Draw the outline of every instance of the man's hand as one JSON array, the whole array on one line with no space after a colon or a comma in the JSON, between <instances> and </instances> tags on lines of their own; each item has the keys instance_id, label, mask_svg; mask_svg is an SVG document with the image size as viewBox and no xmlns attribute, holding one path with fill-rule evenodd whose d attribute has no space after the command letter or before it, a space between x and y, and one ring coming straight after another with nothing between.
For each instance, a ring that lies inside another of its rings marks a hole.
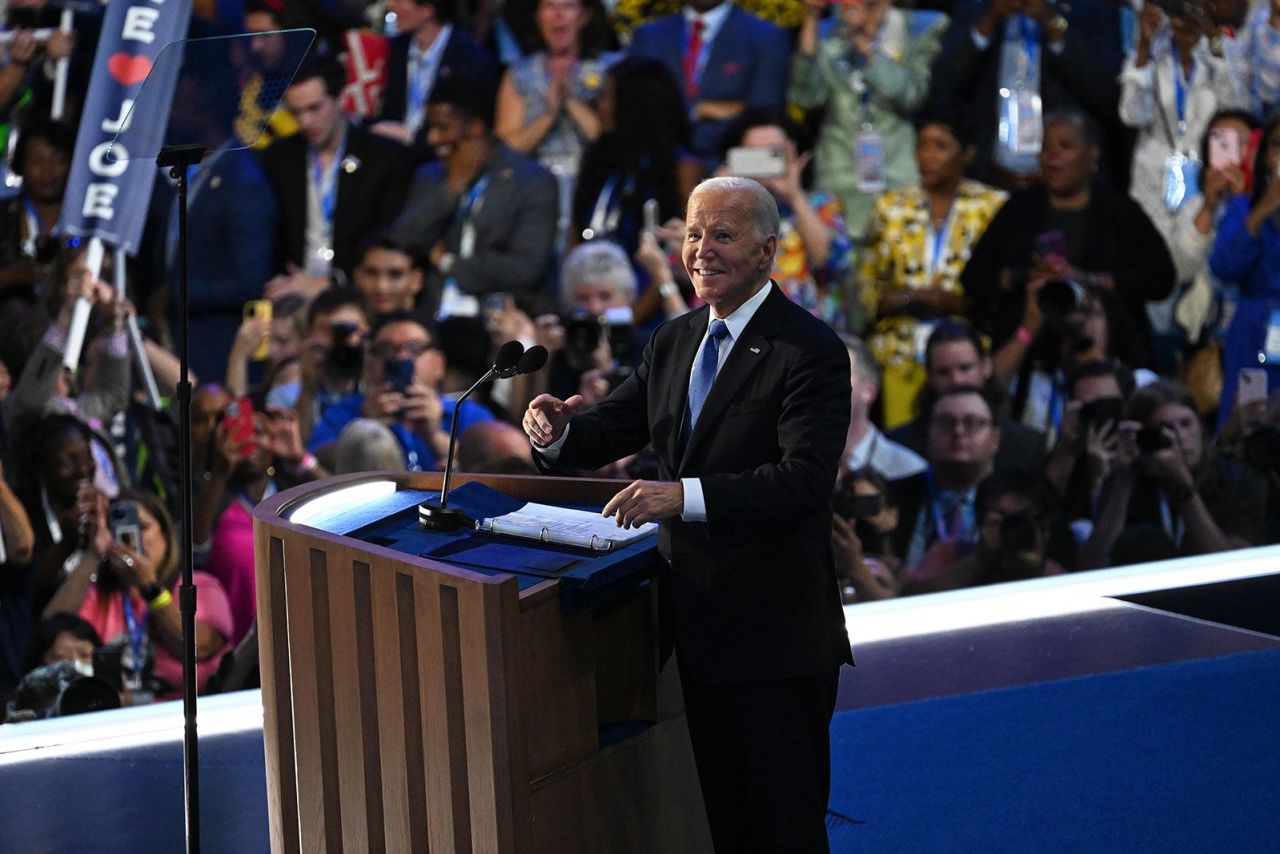
<instances>
[{"instance_id":1,"label":"man's hand","mask_svg":"<svg viewBox=\"0 0 1280 854\"><path fill-rule=\"evenodd\" d=\"M581 395L574 395L566 401L562 401L548 394L542 394L530 402L522 422L524 429L534 446L545 447L552 444L560 439L570 419L584 406L585 402Z\"/></svg>"},{"instance_id":2,"label":"man's hand","mask_svg":"<svg viewBox=\"0 0 1280 854\"><path fill-rule=\"evenodd\" d=\"M682 482L635 481L616 494L602 510L603 517L616 516L617 525L622 528L635 528L647 522L677 516L683 511L684 501Z\"/></svg>"},{"instance_id":3,"label":"man's hand","mask_svg":"<svg viewBox=\"0 0 1280 854\"><path fill-rule=\"evenodd\" d=\"M330 287L331 282L328 276L319 276L308 273L291 262L286 263L287 272L274 277L264 285L263 299L274 300L287 294L297 294L310 301Z\"/></svg>"}]
</instances>

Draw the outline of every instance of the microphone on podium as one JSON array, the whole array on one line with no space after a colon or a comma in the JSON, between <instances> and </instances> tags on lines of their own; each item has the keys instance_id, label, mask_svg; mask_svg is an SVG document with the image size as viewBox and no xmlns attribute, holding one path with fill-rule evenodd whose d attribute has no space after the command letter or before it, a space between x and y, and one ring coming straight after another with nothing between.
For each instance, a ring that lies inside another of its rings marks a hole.
<instances>
[{"instance_id":1,"label":"microphone on podium","mask_svg":"<svg viewBox=\"0 0 1280 854\"><path fill-rule=\"evenodd\" d=\"M548 352L544 346L536 345L526 350L518 340L511 340L500 347L489 370L456 400L452 416L446 465L439 499L431 499L419 505L419 522L425 528L442 531L450 531L473 525L473 521L457 508L449 508L447 498L454 459L459 414L463 403L478 387L494 378L508 378L540 370L548 361Z\"/></svg>"}]
</instances>

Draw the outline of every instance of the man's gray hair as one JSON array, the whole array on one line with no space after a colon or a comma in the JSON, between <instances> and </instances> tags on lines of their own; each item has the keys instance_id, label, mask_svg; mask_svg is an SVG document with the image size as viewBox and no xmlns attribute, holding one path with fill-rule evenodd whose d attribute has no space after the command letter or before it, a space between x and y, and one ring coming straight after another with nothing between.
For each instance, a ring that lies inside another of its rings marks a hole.
<instances>
[{"instance_id":1,"label":"man's gray hair","mask_svg":"<svg viewBox=\"0 0 1280 854\"><path fill-rule=\"evenodd\" d=\"M698 184L691 195L706 191L727 191L750 194L749 215L758 238L762 242L770 236L778 237L780 227L780 217L776 201L771 193L757 181L739 176L719 176L706 179Z\"/></svg>"},{"instance_id":2,"label":"man's gray hair","mask_svg":"<svg viewBox=\"0 0 1280 854\"><path fill-rule=\"evenodd\" d=\"M572 306L574 289L583 284L606 284L618 290L620 298L629 304L635 300L637 288L637 279L633 268L624 250L616 244L605 240L596 240L579 245L569 254L564 263L561 276L561 301L564 308Z\"/></svg>"}]
</instances>

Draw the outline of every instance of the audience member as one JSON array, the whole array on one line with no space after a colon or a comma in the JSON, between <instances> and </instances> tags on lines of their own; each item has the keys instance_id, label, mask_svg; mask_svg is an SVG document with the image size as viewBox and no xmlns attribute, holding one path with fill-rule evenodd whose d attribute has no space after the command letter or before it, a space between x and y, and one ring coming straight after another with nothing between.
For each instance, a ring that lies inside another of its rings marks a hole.
<instances>
[{"instance_id":1,"label":"audience member","mask_svg":"<svg viewBox=\"0 0 1280 854\"><path fill-rule=\"evenodd\" d=\"M343 111L341 95L346 83L346 69L334 58L313 58L301 66L284 95L283 104L296 119L301 132L272 144L261 153L263 167L274 191L278 213L276 237L276 271L289 273L286 280L267 288L267 297L276 297L285 289L299 289L309 298L329 286L331 275L347 283L359 258L357 250L360 241L375 230L390 225L400 213L406 197L410 165L403 147L352 125Z\"/></svg>"},{"instance_id":2,"label":"audience member","mask_svg":"<svg viewBox=\"0 0 1280 854\"><path fill-rule=\"evenodd\" d=\"M805 110L825 109L815 150L817 187L842 199L848 232L860 242L876 198L882 191L914 185L918 182L911 115L925 102L930 80L930 63L938 53L947 18L938 12L898 9L885 0L838 4L835 17L823 18L828 6L821 0L806 0L806 15L792 59L790 101Z\"/></svg>"},{"instance_id":3,"label":"audience member","mask_svg":"<svg viewBox=\"0 0 1280 854\"><path fill-rule=\"evenodd\" d=\"M354 286L361 292L375 321L393 313L414 311L424 283L424 273L420 260L406 245L385 234L369 240L361 253L353 275Z\"/></svg>"},{"instance_id":4,"label":"audience member","mask_svg":"<svg viewBox=\"0 0 1280 854\"><path fill-rule=\"evenodd\" d=\"M66 576L44 609L45 620L59 613L75 613L88 622L107 645L122 647L126 687L134 692L145 691L166 699L179 696L182 683L182 626L177 600L180 578L178 545L173 523L167 511L155 497L142 492L125 491L108 509L105 499L99 499L92 514L85 555L74 570ZM195 646L197 665L197 690L202 690L227 649L227 640L232 632L232 615L226 592L215 576L202 572L192 574L196 590Z\"/></svg>"},{"instance_id":5,"label":"audience member","mask_svg":"<svg viewBox=\"0 0 1280 854\"><path fill-rule=\"evenodd\" d=\"M329 408L358 392L364 365L365 340L371 326L365 302L358 292L347 289L334 289L323 293L310 305L308 330L301 352L301 379L297 384L280 387L272 395L269 402L295 408L299 418L303 437L309 437L315 425L322 421Z\"/></svg>"},{"instance_id":6,"label":"audience member","mask_svg":"<svg viewBox=\"0 0 1280 854\"><path fill-rule=\"evenodd\" d=\"M964 177L964 169L976 155L965 118L955 109L939 108L922 112L916 119L916 155L921 185L886 192L877 199L868 227L858 284L866 317L875 324L869 343L885 375L883 401L883 421L889 428L909 420L916 396L924 383L923 351L929 332L943 317L964 315L967 306L960 278L974 246L1006 198L1005 194Z\"/></svg>"},{"instance_id":7,"label":"audience member","mask_svg":"<svg viewBox=\"0 0 1280 854\"><path fill-rule=\"evenodd\" d=\"M420 160L432 159L434 153L426 138L427 125L426 116L428 101L437 82L441 80L466 79L472 81L482 88L491 88L497 81L497 67L492 56L478 46L464 29L456 24L457 6L455 0L387 0L386 10L395 15L397 35L389 42L380 118L371 128L374 132L411 147Z\"/></svg>"},{"instance_id":8,"label":"audience member","mask_svg":"<svg viewBox=\"0 0 1280 854\"><path fill-rule=\"evenodd\" d=\"M446 367L444 354L433 342L430 331L408 313L387 316L371 335L370 359L365 360L362 389L346 396L325 411L308 438L308 447L324 456L321 449L338 441L344 427L359 416L378 421L396 437L402 449L406 468L411 471L442 469L448 450L451 423L457 405L455 397L442 393ZM466 399L458 411L459 432L473 424L494 417L481 404Z\"/></svg>"},{"instance_id":9,"label":"audience member","mask_svg":"<svg viewBox=\"0 0 1280 854\"><path fill-rule=\"evenodd\" d=\"M21 663L31 630L29 565L35 551L35 536L31 522L26 510L5 476L4 466L0 462L0 705L5 696L14 689L25 671Z\"/></svg>"},{"instance_id":10,"label":"audience member","mask_svg":"<svg viewBox=\"0 0 1280 854\"><path fill-rule=\"evenodd\" d=\"M244 0L244 33L252 34L248 39L248 76L240 85L240 96L234 128L239 143L260 151L276 140L296 134L298 127L294 117L279 104L280 92L267 82L293 69L286 67L289 62L296 62L298 58L290 53L290 40L279 32L289 27L288 6L284 0Z\"/></svg>"},{"instance_id":11,"label":"audience member","mask_svg":"<svg viewBox=\"0 0 1280 854\"><path fill-rule=\"evenodd\" d=\"M1253 164L1253 188L1251 194L1234 196L1227 203L1209 261L1210 270L1219 278L1239 288L1239 300L1226 335L1223 356L1224 385L1222 393L1219 423L1224 423L1234 401L1235 379L1243 367L1261 367L1266 369L1270 387L1280 386L1280 295L1280 174L1280 118L1272 120L1262 133Z\"/></svg>"},{"instance_id":12,"label":"audience member","mask_svg":"<svg viewBox=\"0 0 1280 854\"><path fill-rule=\"evenodd\" d=\"M773 280L790 299L838 329L846 323L845 292L852 266L852 245L842 212L843 204L839 198L824 192L808 192L802 184L802 175L812 154L799 155L797 148L798 130L782 111L753 110L745 112L727 135L726 143L763 152L776 152L779 171L773 175L742 175L738 177L753 177L769 190L779 208L780 228L772 275ZM719 170L723 174L733 174L734 164L728 162Z\"/></svg>"},{"instance_id":13,"label":"audience member","mask_svg":"<svg viewBox=\"0 0 1280 854\"><path fill-rule=\"evenodd\" d=\"M27 673L36 668L60 661L72 662L82 666L92 665L94 653L103 643L96 629L87 621L76 614L59 612L41 620L32 636L23 671Z\"/></svg>"},{"instance_id":14,"label":"audience member","mask_svg":"<svg viewBox=\"0 0 1280 854\"><path fill-rule=\"evenodd\" d=\"M847 604L891 598L897 595L899 586L896 574L900 563L893 550L892 536L899 523L898 507L894 504L888 483L872 469L862 468L844 474L838 482L833 503L833 548L835 553L837 577L841 587L842 600Z\"/></svg>"},{"instance_id":15,"label":"audience member","mask_svg":"<svg viewBox=\"0 0 1280 854\"><path fill-rule=\"evenodd\" d=\"M651 201L657 204L657 222L664 223L673 218L683 218L685 199L696 181L699 165L688 153L688 121L679 87L662 62L649 58L630 55L609 67L597 103L601 134L583 153L574 198L573 230L582 240L607 239L619 243L628 253L635 254L645 225L645 205Z\"/></svg>"},{"instance_id":16,"label":"audience member","mask_svg":"<svg viewBox=\"0 0 1280 854\"><path fill-rule=\"evenodd\" d=\"M1241 49L1240 54L1249 82L1249 110L1269 121L1280 113L1280 0L1267 0L1252 4L1240 36Z\"/></svg>"},{"instance_id":17,"label":"audience member","mask_svg":"<svg viewBox=\"0 0 1280 854\"><path fill-rule=\"evenodd\" d=\"M459 435L455 464L457 471L474 472L537 474L537 470L532 461L531 448L526 435L521 430L506 422L494 419L475 422Z\"/></svg>"},{"instance_id":18,"label":"audience member","mask_svg":"<svg viewBox=\"0 0 1280 854\"><path fill-rule=\"evenodd\" d=\"M917 399L917 412L922 413L911 421L887 432L888 438L924 456L929 445L930 430L927 415L934 399L945 390L954 386L976 386L986 388L996 400L1001 398L992 380L992 362L983 339L968 323L945 320L936 327L925 345L925 383ZM1001 436L997 462L999 468L1033 472L1039 469L1043 459L1046 441L1042 433L997 411Z\"/></svg>"},{"instance_id":19,"label":"audience member","mask_svg":"<svg viewBox=\"0 0 1280 854\"><path fill-rule=\"evenodd\" d=\"M37 256L42 243L50 238L60 216L75 143L75 128L67 124L36 121L21 131L13 154L12 173L21 177L21 191L0 202L0 292L33 291L41 281L41 271Z\"/></svg>"},{"instance_id":20,"label":"audience member","mask_svg":"<svg viewBox=\"0 0 1280 854\"><path fill-rule=\"evenodd\" d=\"M862 340L852 336L843 336L851 362L851 415L844 451L844 466L849 471L869 470L888 481L894 481L922 473L927 467L926 461L917 453L885 436L870 419L871 410L880 389L881 375L868 347Z\"/></svg>"},{"instance_id":21,"label":"audience member","mask_svg":"<svg viewBox=\"0 0 1280 854\"><path fill-rule=\"evenodd\" d=\"M951 23L933 67L931 100L958 103L974 120L977 155L969 170L970 176L1010 191L1033 184L1038 172L1046 172L1041 154L1042 141L1047 141L1050 115L1063 111L1084 111L1096 125L1108 129L1107 139L1095 140L1106 184L1121 188L1128 172L1117 115L1118 83L1123 57L1122 33L1119 4L1098 0L1078 0L1068 5L1042 0L960 0L953 6Z\"/></svg>"},{"instance_id":22,"label":"audience member","mask_svg":"<svg viewBox=\"0 0 1280 854\"><path fill-rule=\"evenodd\" d=\"M1022 473L997 473L987 478L978 486L974 500L977 541L941 540L932 547L920 564L907 567L902 578L902 595L908 595L1063 574L1065 569L1048 555L1051 504L1041 480Z\"/></svg>"},{"instance_id":23,"label":"audience member","mask_svg":"<svg viewBox=\"0 0 1280 854\"><path fill-rule=\"evenodd\" d=\"M960 280L971 303L971 314L997 346L1030 347L1040 330L1027 327L1027 305L1047 282L1065 279L1113 290L1126 310L1140 341L1150 341L1145 303L1166 298L1174 286L1176 274L1164 241L1135 201L1109 188L1096 174L1100 151L1095 131L1081 112L1053 113L1045 119L1044 145L1039 155L1044 184L1015 192L1001 209L978 242Z\"/></svg>"},{"instance_id":24,"label":"audience member","mask_svg":"<svg viewBox=\"0 0 1280 854\"><path fill-rule=\"evenodd\" d=\"M785 31L740 9L729 0L689 0L682 11L641 25L634 31L630 54L661 61L675 80L682 84L686 113L691 119L690 142L691 151L702 160L705 172L711 172L718 163L728 125L748 107L783 108L786 96L789 40Z\"/></svg>"},{"instance_id":25,"label":"audience member","mask_svg":"<svg viewBox=\"0 0 1280 854\"><path fill-rule=\"evenodd\" d=\"M946 388L938 394L926 416L928 426L927 471L894 483L895 503L900 509L899 525L894 535L894 553L903 556L903 567L908 568L920 562L937 541L960 541L971 544L975 541L977 526L974 503L977 486L994 471L997 452L1001 441L1001 431L997 421L998 410L989 394L976 385L959 385Z\"/></svg>"},{"instance_id":26,"label":"audience member","mask_svg":"<svg viewBox=\"0 0 1280 854\"><path fill-rule=\"evenodd\" d=\"M507 147L492 134L492 93L454 80L439 80L432 91L427 110L428 139L440 160L422 168L410 189L410 200L391 234L430 262L424 305L432 315L478 314L478 296L493 292L512 293L529 302L544 305L550 301L546 292L556 230L557 193L554 177L535 162Z\"/></svg>"},{"instance_id":27,"label":"audience member","mask_svg":"<svg viewBox=\"0 0 1280 854\"><path fill-rule=\"evenodd\" d=\"M582 0L538 0L536 21L540 44L538 50L518 59L505 73L498 91L494 127L495 134L514 150L533 155L543 167L555 174L560 190L560 233L562 241L567 235L575 183L585 147L600 136L602 128L598 104L607 69L621 55L605 51L608 28L591 27L595 14Z\"/></svg>"},{"instance_id":28,"label":"audience member","mask_svg":"<svg viewBox=\"0 0 1280 854\"><path fill-rule=\"evenodd\" d=\"M1081 548L1081 568L1109 566L1114 548L1125 530L1140 526L1152 548L1158 548L1160 539L1177 554L1203 554L1248 546L1263 540L1268 484L1259 473L1230 458L1217 454L1210 439L1206 439L1194 402L1185 388L1171 380L1159 380L1132 394L1113 457L1107 462L1109 473L1091 535Z\"/></svg>"},{"instance_id":29,"label":"audience member","mask_svg":"<svg viewBox=\"0 0 1280 854\"><path fill-rule=\"evenodd\" d=\"M398 439L379 420L367 418L357 418L347 423L339 435L334 452L333 474L345 474L370 471L404 471L406 467L404 451Z\"/></svg>"}]
</instances>

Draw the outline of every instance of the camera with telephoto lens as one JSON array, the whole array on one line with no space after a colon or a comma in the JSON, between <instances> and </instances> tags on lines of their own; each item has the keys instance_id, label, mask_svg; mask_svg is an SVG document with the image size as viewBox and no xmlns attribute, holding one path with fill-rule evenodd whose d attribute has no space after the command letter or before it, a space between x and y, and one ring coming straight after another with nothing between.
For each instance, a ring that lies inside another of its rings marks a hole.
<instances>
[{"instance_id":1,"label":"camera with telephoto lens","mask_svg":"<svg viewBox=\"0 0 1280 854\"><path fill-rule=\"evenodd\" d=\"M24 676L7 711L11 718L18 711L32 712L38 718L51 718L120 707L118 688L94 673L85 664L62 660L34 669Z\"/></svg>"},{"instance_id":2,"label":"camera with telephoto lens","mask_svg":"<svg viewBox=\"0 0 1280 854\"><path fill-rule=\"evenodd\" d=\"M359 345L351 345L347 342L357 330L356 324L345 322L336 322L329 325L333 341L325 356L326 366L330 373L340 378L355 379L360 376L363 364L363 348Z\"/></svg>"},{"instance_id":3,"label":"camera with telephoto lens","mask_svg":"<svg viewBox=\"0 0 1280 854\"><path fill-rule=\"evenodd\" d=\"M855 494L854 479L850 477L843 477L837 482L832 501L833 512L837 515L850 520L866 519L879 514L882 509L882 502L880 494L864 495Z\"/></svg>"},{"instance_id":4,"label":"camera with telephoto lens","mask_svg":"<svg viewBox=\"0 0 1280 854\"><path fill-rule=\"evenodd\" d=\"M603 315L595 315L583 310L577 310L561 317L561 321L565 331L565 349L577 359L583 360L591 356L599 345L603 336L607 339L612 357L615 363L621 366L631 366L634 333L634 320L631 308L627 306L607 308Z\"/></svg>"},{"instance_id":5,"label":"camera with telephoto lens","mask_svg":"<svg viewBox=\"0 0 1280 854\"><path fill-rule=\"evenodd\" d=\"M1042 285L1036 295L1037 304L1047 324L1054 325L1064 325L1070 316L1082 308L1087 291L1080 283L1068 278L1051 280Z\"/></svg>"}]
</instances>

